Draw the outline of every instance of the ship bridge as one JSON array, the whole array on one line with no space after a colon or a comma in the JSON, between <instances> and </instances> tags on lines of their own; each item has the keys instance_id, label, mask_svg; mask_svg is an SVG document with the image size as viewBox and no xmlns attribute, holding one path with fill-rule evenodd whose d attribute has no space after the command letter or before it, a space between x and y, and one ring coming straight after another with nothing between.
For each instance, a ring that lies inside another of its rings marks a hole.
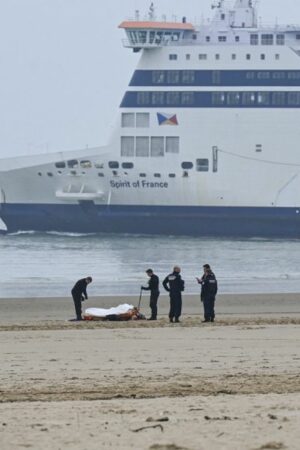
<instances>
[{"instance_id":1,"label":"ship bridge","mask_svg":"<svg viewBox=\"0 0 300 450\"><path fill-rule=\"evenodd\" d=\"M135 51L141 50L139 49L160 47L168 45L177 44L184 39L192 39L192 35L194 31L194 26L189 23L149 21L124 21L118 27L125 29L127 37L123 42L124 47L131 48Z\"/></svg>"},{"instance_id":2,"label":"ship bridge","mask_svg":"<svg viewBox=\"0 0 300 450\"><path fill-rule=\"evenodd\" d=\"M136 11L135 18L131 20L123 21L118 27L125 30L127 37L123 42L124 47L131 48L136 52L142 49L162 47L167 45L178 44L185 39L191 40L195 29L191 23L187 23L185 17L183 17L181 22L164 20L158 21L155 16L153 3L151 4L149 13L147 17L141 20L140 18L139 11Z\"/></svg>"}]
</instances>

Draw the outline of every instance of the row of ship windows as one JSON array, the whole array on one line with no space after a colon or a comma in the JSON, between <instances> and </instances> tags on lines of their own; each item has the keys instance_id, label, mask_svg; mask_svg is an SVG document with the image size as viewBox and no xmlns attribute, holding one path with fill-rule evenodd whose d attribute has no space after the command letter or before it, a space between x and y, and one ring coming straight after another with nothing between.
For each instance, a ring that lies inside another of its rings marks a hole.
<instances>
[{"instance_id":1,"label":"row of ship windows","mask_svg":"<svg viewBox=\"0 0 300 450\"><path fill-rule=\"evenodd\" d=\"M177 61L178 59L178 55L173 53L169 55L169 60L173 61ZM198 55L198 59L201 60L207 60L209 55L204 53ZM214 60L220 60L222 56L218 53L214 54ZM266 60L266 54L262 52L259 56L260 60ZM246 53L245 55L245 59L247 60L251 60L252 55L250 53ZM273 55L275 60L280 60L280 55L281 54L277 53ZM232 60L237 60L237 54L234 53L230 55ZM185 54L186 60L191 60L191 55L189 54Z\"/></svg>"},{"instance_id":2,"label":"row of ship windows","mask_svg":"<svg viewBox=\"0 0 300 450\"><path fill-rule=\"evenodd\" d=\"M148 113L122 113L121 118L121 126L124 128L130 127L133 128L148 128L150 125L150 114Z\"/></svg>"},{"instance_id":3,"label":"row of ship windows","mask_svg":"<svg viewBox=\"0 0 300 450\"><path fill-rule=\"evenodd\" d=\"M177 70L171 70L167 71L152 71L152 83L156 85L165 84L172 84L176 85L181 84L189 84L195 82L198 74L198 72L193 70L185 70L181 71ZM287 72L281 71L247 71L242 75L248 80L268 80L272 79L276 80L280 79L295 80L300 80L300 71L291 71ZM222 75L223 75L221 71L211 71L211 82L214 84L220 84L222 79Z\"/></svg>"},{"instance_id":4,"label":"row of ship windows","mask_svg":"<svg viewBox=\"0 0 300 450\"><path fill-rule=\"evenodd\" d=\"M209 172L209 160L206 158L197 158L195 164L190 161L185 161L181 163L181 167L184 171L183 172L183 176L188 176L188 171L195 167L196 171L201 172ZM116 176L120 175L116 169L120 168L120 165L118 161L110 161L108 166L112 169L112 175ZM130 162L121 162L121 168L128 170L134 168L134 163ZM176 173L170 173L167 175L171 178L176 178ZM53 172L46 172L47 177L52 177L54 176ZM154 173L153 176L157 178L161 177L161 173ZM73 170L69 173L72 175L77 175L77 171ZM105 176L103 172L99 172L98 175L100 178ZM139 176L141 177L145 177L148 175L145 173L140 173ZM216 164L213 164L213 171L216 172L217 168ZM38 172L39 177L43 175L42 172ZM59 170L58 173L60 175L63 173ZM80 174L85 174L85 171Z\"/></svg>"},{"instance_id":5,"label":"row of ship windows","mask_svg":"<svg viewBox=\"0 0 300 450\"><path fill-rule=\"evenodd\" d=\"M250 37L250 44L253 45L259 45L259 43L262 45L274 45L276 42L276 45L285 45L285 35L283 34L276 34L276 35L268 33L269 34L251 34ZM227 42L227 36L223 35L219 35L218 37L218 41L219 43L223 43ZM205 39L207 43L211 42L211 36L206 36ZM235 36L235 42L240 42L240 36L236 35L238 36ZM297 41L298 40L300 39L300 35L298 34L297 33L295 37ZM197 35L193 35L193 39L197 39Z\"/></svg>"},{"instance_id":6,"label":"row of ship windows","mask_svg":"<svg viewBox=\"0 0 300 450\"><path fill-rule=\"evenodd\" d=\"M130 157L150 157L163 157L165 153L174 154L179 154L180 141L179 137L175 137L173 136L169 137L143 136L121 136L121 156Z\"/></svg>"},{"instance_id":7,"label":"row of ship windows","mask_svg":"<svg viewBox=\"0 0 300 450\"><path fill-rule=\"evenodd\" d=\"M199 106L201 106L201 96L208 94L210 97L209 102L212 106L217 105L251 105L262 106L266 105L281 106L300 106L300 92L269 92L265 91L257 92L202 92L178 92L174 91L170 92L137 92L137 106L144 106L148 105L157 106L170 106L174 105L189 106L196 104L197 96L200 99Z\"/></svg>"}]
</instances>

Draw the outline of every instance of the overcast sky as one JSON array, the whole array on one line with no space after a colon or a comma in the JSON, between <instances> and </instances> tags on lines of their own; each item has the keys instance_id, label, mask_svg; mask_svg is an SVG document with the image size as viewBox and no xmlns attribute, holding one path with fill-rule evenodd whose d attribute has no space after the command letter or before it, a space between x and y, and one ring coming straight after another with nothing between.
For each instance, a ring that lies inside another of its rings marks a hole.
<instances>
[{"instance_id":1,"label":"overcast sky","mask_svg":"<svg viewBox=\"0 0 300 450\"><path fill-rule=\"evenodd\" d=\"M143 13L149 9L150 1L138 0L0 0L0 157L49 152L95 146L104 143L116 117L117 108L139 57L130 50L122 47L123 31L117 28L121 21L134 15L134 11L138 9ZM197 19L211 15L211 0L156 0L157 15L167 14L170 19L175 15L180 19L183 15L193 22ZM279 23L300 23L300 0L260 0L259 14L265 22L275 22L277 17Z\"/></svg>"}]
</instances>

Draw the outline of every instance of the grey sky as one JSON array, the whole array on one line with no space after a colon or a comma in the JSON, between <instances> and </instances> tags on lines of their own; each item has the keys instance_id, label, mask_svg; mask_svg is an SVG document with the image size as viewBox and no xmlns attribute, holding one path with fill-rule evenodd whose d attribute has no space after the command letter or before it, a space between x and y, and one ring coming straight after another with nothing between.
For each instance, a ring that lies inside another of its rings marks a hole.
<instances>
[{"instance_id":1,"label":"grey sky","mask_svg":"<svg viewBox=\"0 0 300 450\"><path fill-rule=\"evenodd\" d=\"M123 47L121 41L124 32L116 27L122 20L133 16L136 9L146 13L150 4L150 0L111 0L106 2L102 0L0 0L0 157L73 149L105 143L106 138L114 122L118 106L139 57ZM157 15L166 14L171 19L173 14L179 18L186 15L189 20L211 15L211 0L168 0L156 0ZM279 23L300 23L300 0L260 0L259 14L265 22L274 23L277 17Z\"/></svg>"}]
</instances>

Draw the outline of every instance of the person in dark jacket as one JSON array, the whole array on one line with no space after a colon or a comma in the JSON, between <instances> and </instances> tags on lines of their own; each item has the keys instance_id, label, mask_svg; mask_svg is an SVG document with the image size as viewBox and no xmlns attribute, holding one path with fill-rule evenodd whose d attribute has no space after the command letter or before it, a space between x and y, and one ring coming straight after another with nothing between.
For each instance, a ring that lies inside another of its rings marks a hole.
<instances>
[{"instance_id":1,"label":"person in dark jacket","mask_svg":"<svg viewBox=\"0 0 300 450\"><path fill-rule=\"evenodd\" d=\"M148 285L147 287L141 286L141 289L144 290L150 291L150 299L151 317L147 320L157 320L157 306L158 298L160 294L159 289L159 278L158 276L154 274L152 269L147 269L146 272L149 278Z\"/></svg>"},{"instance_id":2,"label":"person in dark jacket","mask_svg":"<svg viewBox=\"0 0 300 450\"><path fill-rule=\"evenodd\" d=\"M179 266L175 266L172 273L170 274L164 279L163 284L164 288L169 292L170 298L170 304L169 319L171 323L175 322L179 322L179 317L181 316L182 304L182 291L184 291L184 280L182 280L180 274L181 270Z\"/></svg>"},{"instance_id":3,"label":"person in dark jacket","mask_svg":"<svg viewBox=\"0 0 300 450\"><path fill-rule=\"evenodd\" d=\"M86 292L87 287L92 281L92 277L88 277L84 278L77 281L71 291L75 307L76 317L75 321L76 320L78 321L82 320L82 306L81 304L84 299L88 299L87 290Z\"/></svg>"},{"instance_id":4,"label":"person in dark jacket","mask_svg":"<svg viewBox=\"0 0 300 450\"><path fill-rule=\"evenodd\" d=\"M214 322L215 316L215 309L214 311L215 304L215 300L218 288L217 280L214 273L213 273L209 264L203 265L204 273L201 279L197 278L198 283L201 284L201 302L203 302L204 312L204 318L203 322Z\"/></svg>"}]
</instances>

